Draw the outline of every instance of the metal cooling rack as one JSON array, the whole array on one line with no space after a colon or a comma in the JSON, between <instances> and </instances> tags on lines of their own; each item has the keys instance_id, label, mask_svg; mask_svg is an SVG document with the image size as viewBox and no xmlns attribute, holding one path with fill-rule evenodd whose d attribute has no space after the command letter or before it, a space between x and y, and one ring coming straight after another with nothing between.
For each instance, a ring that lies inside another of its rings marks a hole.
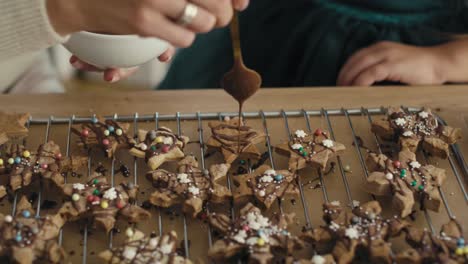
<instances>
[{"instance_id":1,"label":"metal cooling rack","mask_svg":"<svg viewBox=\"0 0 468 264\"><path fill-rule=\"evenodd\" d=\"M273 157L271 140L268 126L269 118L280 118L284 124L284 128L291 139L291 136L288 118L304 118L308 132L313 132L310 117L321 117L326 121L326 125L332 139L335 139L335 132L331 120L335 116L345 117L352 133L355 149L366 178L370 175L365 163L365 157L358 143L359 139L355 129L351 116L364 116L367 120L369 126L372 122L372 117L376 115L382 115L386 113L386 108L357 108L353 109L323 109L317 110L275 111L243 112L243 118L253 118L261 120L266 137L266 145L269 156L270 166L275 170L275 161ZM133 133L136 137L139 122L154 122L154 127L158 129L160 121L174 121L177 125L177 133L181 134L181 121L194 120L198 122L198 141L202 168L205 169L205 154L203 132L203 122L211 120L222 120L225 116L233 117L238 115L234 112L206 113L179 113L164 115L157 113L149 115L141 115L137 114L121 116L116 114L105 117L120 122L133 122ZM27 124L28 127L39 125L45 125L45 142L49 140L51 126L60 124L68 126L66 150L66 155L70 156L71 134L72 125L91 121L92 117L78 117L74 116L68 117L30 118ZM468 177L468 167L458 145L454 144L450 147L451 153L448 157L448 161L453 172L466 205L468 198L463 177ZM304 185L299 177L297 177L304 217L307 229L312 227L307 198L304 191ZM350 206L354 206L352 194L341 157L337 156L339 174L341 175L347 198ZM190 250L188 236L187 219L183 216L183 242L186 257L190 257ZM87 263L88 239L88 226L84 225L83 230L82 263ZM329 202L329 197L324 179L324 175L321 170L317 170L318 178L324 201ZM438 188L448 217L453 219L454 215L443 190ZM38 200L36 208L36 215L39 216L41 212L42 186L38 193ZM138 185L137 161L134 157L133 172L133 182ZM424 210L425 219L431 231L435 232L430 215ZM159 232L163 232L162 213L160 209L157 220ZM114 169L116 161L113 157L111 164L111 183L113 186L115 175ZM15 192L12 208L12 214L15 213L18 196ZM211 247L213 239L211 230L208 229L208 243ZM373 135L379 152L382 153L378 136ZM226 184L230 190L232 185L231 176L228 174ZM108 246L112 248L113 238L113 233L111 232L108 239ZM92 156L88 159L88 176L91 172ZM234 205L230 205L231 218L235 215ZM421 108L403 108L407 111L414 112ZM283 210L282 201L278 200L279 211ZM61 231L58 243L62 244L63 236ZM438 117L440 123L447 124L444 120ZM252 170L250 162L248 167ZM425 154L426 162L428 157ZM26 144L26 138L23 143Z\"/></svg>"}]
</instances>

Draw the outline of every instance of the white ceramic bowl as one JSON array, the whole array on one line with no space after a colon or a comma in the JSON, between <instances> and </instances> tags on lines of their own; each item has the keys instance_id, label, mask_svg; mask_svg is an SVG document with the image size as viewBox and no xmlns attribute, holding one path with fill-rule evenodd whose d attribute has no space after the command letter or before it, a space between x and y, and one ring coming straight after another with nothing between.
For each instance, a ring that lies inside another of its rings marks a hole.
<instances>
[{"instance_id":1,"label":"white ceramic bowl","mask_svg":"<svg viewBox=\"0 0 468 264\"><path fill-rule=\"evenodd\" d=\"M103 69L112 67L121 68L126 68L141 65L157 57L167 50L169 45L166 41L156 38L144 38L134 35L112 35L87 32L84 31L72 34L69 40L64 45L70 52L78 57L82 60L88 63Z\"/></svg>"}]
</instances>

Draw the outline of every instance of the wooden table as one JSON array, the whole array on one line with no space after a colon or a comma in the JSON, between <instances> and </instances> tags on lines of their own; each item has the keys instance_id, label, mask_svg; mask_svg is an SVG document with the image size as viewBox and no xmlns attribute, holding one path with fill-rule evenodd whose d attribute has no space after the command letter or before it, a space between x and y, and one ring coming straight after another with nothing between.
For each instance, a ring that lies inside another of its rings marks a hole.
<instances>
[{"instance_id":1,"label":"wooden table","mask_svg":"<svg viewBox=\"0 0 468 264\"><path fill-rule=\"evenodd\" d=\"M361 88L314 88L263 89L245 104L245 111L291 110L328 108L329 109L390 106L430 106L452 126L462 128L464 138L459 144L464 154L468 158L468 86L440 86L438 87L383 87ZM74 114L78 116L87 116L94 114L111 115L115 113L120 115L151 114L158 112L162 114L205 112L236 112L237 103L221 90L152 91L112 92L106 89L95 92L90 91L58 95L0 95L0 110L11 112L29 112L35 117L60 116L64 117ZM338 170L324 178L330 200L346 201L347 196L343 186L344 178L347 178L354 199L364 201L372 198L362 190L364 172L360 168L357 150L351 145L352 138L349 125L344 117L335 117L333 121L337 140L347 145L347 151L341 156L343 163L351 165L353 172L342 176ZM431 159L431 163L436 163L449 171L448 179L443 188L449 205L465 227L468 226L468 214L467 205L460 193L460 188L456 181L447 161L440 161ZM188 219L189 230L188 239L192 240L191 253L192 258L204 258L207 249L206 228L199 228L200 221ZM323 201L320 189L309 188L310 184L304 189L312 226L317 226L322 223L320 205ZM83 227L67 225L64 234L64 245L68 252L75 252L72 257L73 263L80 263L82 247L77 245L75 237ZM105 236L98 232L90 236L87 254L89 263L96 261L96 253L105 248ZM272 146L287 139L282 118L269 122ZM301 202L298 198L297 205L286 200L283 204L283 209L287 212L295 211L298 215L297 225L291 230L297 234L305 223L305 216L301 214ZM356 133L363 135L367 143L374 143L371 149L376 149L366 118L353 117L356 122ZM181 218L163 215L164 230L177 229L181 239ZM182 132L196 141L198 137L197 121L182 123ZM448 218L442 205L439 213L428 212L437 231ZM54 125L50 137L64 147L66 138L63 132L66 126ZM44 141L43 126L35 128L31 134L38 135L28 140L28 144L36 145ZM305 128L304 118L289 118L290 130ZM313 179L317 180L317 173L311 170L305 170L300 173L304 183ZM155 229L156 210L151 210L155 217L151 222L139 224L147 233ZM143 161L138 161L139 183L144 184L144 175L147 169ZM287 166L287 159L274 154L277 168ZM185 152L192 152L200 158L200 148L198 144L191 144ZM321 126L326 128L326 123L318 117L312 120L313 128ZM426 227L423 213L419 212L415 223ZM258 129L262 128L261 120L249 120L249 125ZM211 135L206 121L203 122L205 140ZM139 128L153 128L155 123L141 123ZM164 122L160 125L166 125L174 129L176 122ZM390 206L385 204L390 200L379 198L388 211ZM130 164L134 161L128 157L119 157ZM140 196L147 196L151 187L145 186L146 194ZM116 181L129 180L119 176ZM208 158L207 164L215 161ZM0 209L8 211L8 206ZM78 150L72 146L72 152ZM75 178L70 181L80 181Z\"/></svg>"}]
</instances>

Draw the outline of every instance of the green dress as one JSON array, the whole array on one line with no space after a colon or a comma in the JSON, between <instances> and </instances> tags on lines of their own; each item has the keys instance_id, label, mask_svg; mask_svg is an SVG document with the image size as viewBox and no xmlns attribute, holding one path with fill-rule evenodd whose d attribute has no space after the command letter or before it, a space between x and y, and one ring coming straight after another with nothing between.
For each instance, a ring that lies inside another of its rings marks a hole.
<instances>
[{"instance_id":1,"label":"green dress","mask_svg":"<svg viewBox=\"0 0 468 264\"><path fill-rule=\"evenodd\" d=\"M340 69L352 54L364 47L385 40L421 46L435 45L448 41L451 33L464 33L468 27L468 10L464 0L288 0L252 0L248 9L240 14L240 33L245 65L261 73L264 87L316 86L334 86ZM223 28L198 36L192 47L178 51L165 79L160 85L159 89L214 88L219 88L223 74L229 70L232 65L232 56L229 29Z\"/></svg>"}]
</instances>

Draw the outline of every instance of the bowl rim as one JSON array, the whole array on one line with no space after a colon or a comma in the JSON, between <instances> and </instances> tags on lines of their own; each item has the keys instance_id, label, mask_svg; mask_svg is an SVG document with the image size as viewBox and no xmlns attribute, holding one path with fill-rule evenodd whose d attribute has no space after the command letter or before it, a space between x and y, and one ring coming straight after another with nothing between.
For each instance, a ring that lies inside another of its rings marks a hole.
<instances>
[{"instance_id":1,"label":"bowl rim","mask_svg":"<svg viewBox=\"0 0 468 264\"><path fill-rule=\"evenodd\" d=\"M139 38L144 39L144 38L134 34L132 35L122 35L114 34L116 35L109 34L105 34L97 33L86 31L81 31L74 33L77 34L86 35L92 37L107 38L111 39L109 38L116 39L114 38L126 39L132 38L131 39Z\"/></svg>"}]
</instances>

